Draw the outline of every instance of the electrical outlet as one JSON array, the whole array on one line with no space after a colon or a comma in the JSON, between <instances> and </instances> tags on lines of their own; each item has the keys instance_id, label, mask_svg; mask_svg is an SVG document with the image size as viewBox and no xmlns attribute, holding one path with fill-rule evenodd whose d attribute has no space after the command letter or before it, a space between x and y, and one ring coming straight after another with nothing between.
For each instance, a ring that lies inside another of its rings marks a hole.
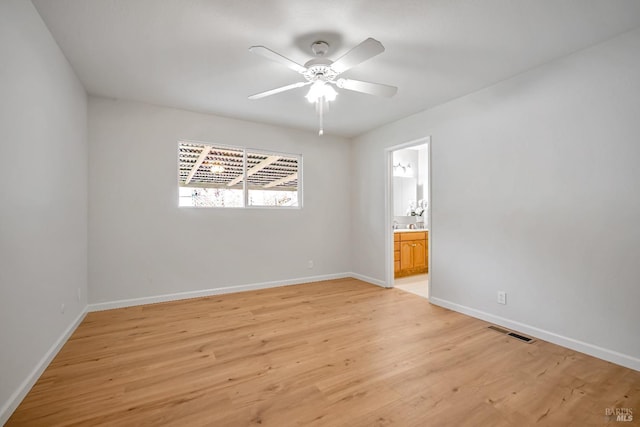
<instances>
[{"instance_id":1,"label":"electrical outlet","mask_svg":"<svg viewBox=\"0 0 640 427\"><path fill-rule=\"evenodd\" d=\"M65 305L66 304L62 303L60 309L61 314L64 314L65 310Z\"/></svg>"},{"instance_id":2,"label":"electrical outlet","mask_svg":"<svg viewBox=\"0 0 640 427\"><path fill-rule=\"evenodd\" d=\"M313 260L309 260L307 265L309 269L312 269L314 266L314 262Z\"/></svg>"},{"instance_id":3,"label":"electrical outlet","mask_svg":"<svg viewBox=\"0 0 640 427\"><path fill-rule=\"evenodd\" d=\"M80 302L81 302L81 289L79 288L77 288L77 301Z\"/></svg>"},{"instance_id":4,"label":"electrical outlet","mask_svg":"<svg viewBox=\"0 0 640 427\"><path fill-rule=\"evenodd\" d=\"M497 296L497 303L506 305L506 292L504 291L498 291Z\"/></svg>"}]
</instances>

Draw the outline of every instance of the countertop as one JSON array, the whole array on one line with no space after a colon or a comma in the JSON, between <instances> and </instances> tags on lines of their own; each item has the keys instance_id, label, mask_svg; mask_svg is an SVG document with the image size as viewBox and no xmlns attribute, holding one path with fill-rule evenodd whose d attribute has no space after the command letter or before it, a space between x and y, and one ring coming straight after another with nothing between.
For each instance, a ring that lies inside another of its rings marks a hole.
<instances>
[{"instance_id":1,"label":"countertop","mask_svg":"<svg viewBox=\"0 0 640 427\"><path fill-rule=\"evenodd\" d=\"M430 230L428 228L424 228L418 229L419 228L413 229L408 229L404 228L406 229L394 229L394 233L403 232L425 232Z\"/></svg>"}]
</instances>

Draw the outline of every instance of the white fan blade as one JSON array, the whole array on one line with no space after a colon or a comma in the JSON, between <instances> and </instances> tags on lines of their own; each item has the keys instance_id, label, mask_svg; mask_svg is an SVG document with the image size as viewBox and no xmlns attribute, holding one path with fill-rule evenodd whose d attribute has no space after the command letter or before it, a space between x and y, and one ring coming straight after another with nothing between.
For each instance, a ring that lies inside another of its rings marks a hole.
<instances>
[{"instance_id":1,"label":"white fan blade","mask_svg":"<svg viewBox=\"0 0 640 427\"><path fill-rule=\"evenodd\" d=\"M311 84L311 82L300 82L281 87L267 91L252 95L247 98L253 100L262 98L279 93L289 90L302 87Z\"/></svg>"},{"instance_id":2,"label":"white fan blade","mask_svg":"<svg viewBox=\"0 0 640 427\"><path fill-rule=\"evenodd\" d=\"M387 97L393 97L397 92L397 87L383 84L367 82L363 81L341 78L336 81L336 85L340 88L373 95Z\"/></svg>"},{"instance_id":3,"label":"white fan blade","mask_svg":"<svg viewBox=\"0 0 640 427\"><path fill-rule=\"evenodd\" d=\"M268 59L278 62L299 73L303 73L307 70L305 67L275 52L263 46L253 46L249 48L250 52L261 55Z\"/></svg>"},{"instance_id":4,"label":"white fan blade","mask_svg":"<svg viewBox=\"0 0 640 427\"><path fill-rule=\"evenodd\" d=\"M353 48L334 62L331 67L335 72L339 74L381 53L385 50L383 45L378 41L372 38L368 38Z\"/></svg>"}]
</instances>

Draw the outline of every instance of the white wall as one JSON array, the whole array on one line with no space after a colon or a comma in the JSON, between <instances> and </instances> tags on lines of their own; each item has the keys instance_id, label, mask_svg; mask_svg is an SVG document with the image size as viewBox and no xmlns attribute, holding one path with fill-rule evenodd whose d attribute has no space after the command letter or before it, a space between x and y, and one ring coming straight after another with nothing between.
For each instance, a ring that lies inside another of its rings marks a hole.
<instances>
[{"instance_id":1,"label":"white wall","mask_svg":"<svg viewBox=\"0 0 640 427\"><path fill-rule=\"evenodd\" d=\"M486 89L391 124L355 139L353 150L354 185L353 220L353 271L384 281L384 253L384 148L428 135L432 136L432 296L436 302L514 325L519 325L566 345L578 339L576 346L600 355L640 369L640 261L640 29L548 64ZM508 292L506 307L495 303L497 290Z\"/></svg>"},{"instance_id":2,"label":"white wall","mask_svg":"<svg viewBox=\"0 0 640 427\"><path fill-rule=\"evenodd\" d=\"M86 93L31 3L23 0L2 0L0 4L0 332L0 425L19 401L39 363L83 311L86 305L87 285L87 190ZM62 302L66 305L65 313L60 312ZM81 301L77 300L77 289L81 291Z\"/></svg>"},{"instance_id":3,"label":"white wall","mask_svg":"<svg viewBox=\"0 0 640 427\"><path fill-rule=\"evenodd\" d=\"M271 126L144 104L90 97L89 107L90 173L90 202L89 215L90 243L89 256L90 302L99 303L161 295L349 272L350 264L349 142L344 139ZM304 208L291 210L177 208L177 142L183 139L303 154ZM314 269L307 268L308 259L314 261Z\"/></svg>"}]
</instances>

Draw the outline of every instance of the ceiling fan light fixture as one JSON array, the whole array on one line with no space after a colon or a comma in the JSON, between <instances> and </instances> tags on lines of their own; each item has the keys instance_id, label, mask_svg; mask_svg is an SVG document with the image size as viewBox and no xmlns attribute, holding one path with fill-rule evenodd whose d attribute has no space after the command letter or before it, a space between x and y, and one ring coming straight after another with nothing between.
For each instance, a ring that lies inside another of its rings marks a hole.
<instances>
[{"instance_id":1,"label":"ceiling fan light fixture","mask_svg":"<svg viewBox=\"0 0 640 427\"><path fill-rule=\"evenodd\" d=\"M310 89L305 98L311 103L315 103L323 100L328 101L333 101L336 99L337 93L330 85L323 81L317 80L312 84Z\"/></svg>"},{"instance_id":2,"label":"ceiling fan light fixture","mask_svg":"<svg viewBox=\"0 0 640 427\"><path fill-rule=\"evenodd\" d=\"M329 85L325 83L324 88L324 92L323 96L326 101L335 101L335 100L337 96L337 91Z\"/></svg>"}]
</instances>

